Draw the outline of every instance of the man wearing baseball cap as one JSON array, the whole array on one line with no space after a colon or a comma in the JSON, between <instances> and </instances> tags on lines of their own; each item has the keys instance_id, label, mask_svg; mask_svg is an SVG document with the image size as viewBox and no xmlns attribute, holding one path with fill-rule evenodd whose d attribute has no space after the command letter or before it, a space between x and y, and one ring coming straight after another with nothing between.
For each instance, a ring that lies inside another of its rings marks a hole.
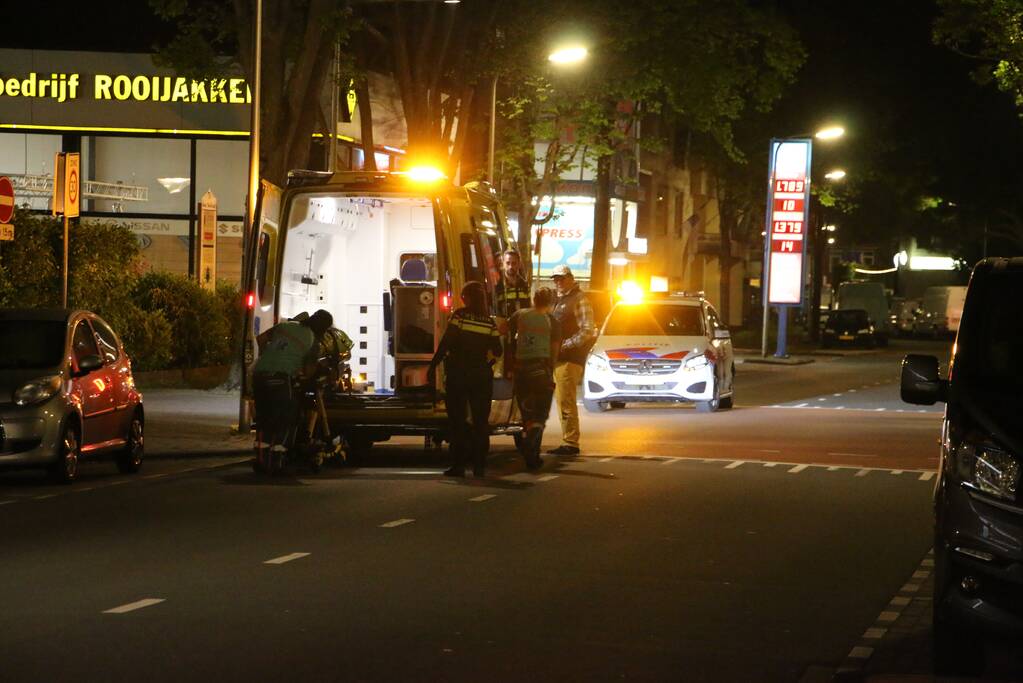
<instances>
[{"instance_id":1,"label":"man wearing baseball cap","mask_svg":"<svg viewBox=\"0 0 1023 683\"><path fill-rule=\"evenodd\" d=\"M569 456L580 453L580 430L577 400L577 390L582 380L586 358L597 337L593 307L576 282L571 269L562 263L554 268L552 278L559 295L552 314L560 327L562 341L554 369L556 396L562 432L562 444L548 453Z\"/></svg>"}]
</instances>

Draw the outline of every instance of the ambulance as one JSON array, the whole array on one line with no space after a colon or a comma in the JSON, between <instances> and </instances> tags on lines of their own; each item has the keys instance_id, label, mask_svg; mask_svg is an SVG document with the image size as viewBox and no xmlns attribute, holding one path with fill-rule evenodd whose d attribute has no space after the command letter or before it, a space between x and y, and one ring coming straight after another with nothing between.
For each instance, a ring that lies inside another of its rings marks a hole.
<instances>
[{"instance_id":1,"label":"ambulance","mask_svg":"<svg viewBox=\"0 0 1023 683\"><path fill-rule=\"evenodd\" d=\"M263 180L257 202L255 234L246 253L246 300L243 397L251 402L251 374L258 352L256 337L279 321L324 308L332 314L335 326L347 333L355 344L351 352L352 390L331 392L324 397L331 432L343 435L353 454L364 456L374 444L398 435L422 435L429 447L446 438L446 412L442 396L443 368L438 369L435 387L428 384L427 368L454 308L460 307L459 293L467 281L483 282L493 307L502 251L517 248L508 228L505 212L492 188L484 182L455 186L437 170L421 166L404 172L340 172L292 171L283 190ZM521 427L507 381L501 380L502 360L494 365L495 393L491 414L492 433L520 437Z\"/></svg>"}]
</instances>

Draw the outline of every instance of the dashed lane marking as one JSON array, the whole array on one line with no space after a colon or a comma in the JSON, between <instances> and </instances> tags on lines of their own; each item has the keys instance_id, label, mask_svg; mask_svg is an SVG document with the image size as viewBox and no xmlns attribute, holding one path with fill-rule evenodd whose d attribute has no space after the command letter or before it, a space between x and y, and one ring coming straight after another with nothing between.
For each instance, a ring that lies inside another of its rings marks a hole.
<instances>
[{"instance_id":1,"label":"dashed lane marking","mask_svg":"<svg viewBox=\"0 0 1023 683\"><path fill-rule=\"evenodd\" d=\"M605 457L598 460L598 462L605 463L610 462L615 458L608 456L610 457Z\"/></svg>"},{"instance_id":2,"label":"dashed lane marking","mask_svg":"<svg viewBox=\"0 0 1023 683\"><path fill-rule=\"evenodd\" d=\"M922 570L917 570L912 576L913 579L921 580L929 577L931 573L930 571Z\"/></svg>"},{"instance_id":3,"label":"dashed lane marking","mask_svg":"<svg viewBox=\"0 0 1023 683\"><path fill-rule=\"evenodd\" d=\"M484 502L492 499L496 497L496 494L484 494L469 499L470 502Z\"/></svg>"},{"instance_id":4,"label":"dashed lane marking","mask_svg":"<svg viewBox=\"0 0 1023 683\"><path fill-rule=\"evenodd\" d=\"M916 593L920 591L921 584L917 583L906 583L900 590L900 592L907 593Z\"/></svg>"},{"instance_id":5,"label":"dashed lane marking","mask_svg":"<svg viewBox=\"0 0 1023 683\"><path fill-rule=\"evenodd\" d=\"M829 452L826 454L830 456L843 457L860 457L864 458L879 457L875 454L861 454L857 453L835 452Z\"/></svg>"},{"instance_id":6,"label":"dashed lane marking","mask_svg":"<svg viewBox=\"0 0 1023 683\"><path fill-rule=\"evenodd\" d=\"M921 564L921 566L926 567L934 567L935 565L934 560L932 559L925 559Z\"/></svg>"},{"instance_id":7,"label":"dashed lane marking","mask_svg":"<svg viewBox=\"0 0 1023 683\"><path fill-rule=\"evenodd\" d=\"M927 471L929 472L924 472L920 474L919 479L921 481L928 481L935 476L935 472L931 471Z\"/></svg>"},{"instance_id":8,"label":"dashed lane marking","mask_svg":"<svg viewBox=\"0 0 1023 683\"><path fill-rule=\"evenodd\" d=\"M779 464L775 462L764 462L763 465L765 467L771 468L775 467Z\"/></svg>"},{"instance_id":9,"label":"dashed lane marking","mask_svg":"<svg viewBox=\"0 0 1023 683\"><path fill-rule=\"evenodd\" d=\"M58 494L54 493L49 494L45 494L33 497L34 500L45 500L57 497Z\"/></svg>"},{"instance_id":10,"label":"dashed lane marking","mask_svg":"<svg viewBox=\"0 0 1023 683\"><path fill-rule=\"evenodd\" d=\"M412 523L416 520L409 518L403 518L400 519L384 523L379 526L382 528L393 528Z\"/></svg>"},{"instance_id":11,"label":"dashed lane marking","mask_svg":"<svg viewBox=\"0 0 1023 683\"><path fill-rule=\"evenodd\" d=\"M827 469L827 471L837 471L841 469L843 469L837 466L828 466Z\"/></svg>"},{"instance_id":12,"label":"dashed lane marking","mask_svg":"<svg viewBox=\"0 0 1023 683\"><path fill-rule=\"evenodd\" d=\"M661 462L662 465L670 465L675 463L682 459L681 458L673 457L672 458L668 458L668 459Z\"/></svg>"},{"instance_id":13,"label":"dashed lane marking","mask_svg":"<svg viewBox=\"0 0 1023 683\"><path fill-rule=\"evenodd\" d=\"M551 481L558 478L560 476L556 474L550 474L539 477L537 480L539 482L546 482Z\"/></svg>"},{"instance_id":14,"label":"dashed lane marking","mask_svg":"<svg viewBox=\"0 0 1023 683\"><path fill-rule=\"evenodd\" d=\"M857 471L855 475L857 477L864 477L868 475L871 470L866 468Z\"/></svg>"},{"instance_id":15,"label":"dashed lane marking","mask_svg":"<svg viewBox=\"0 0 1023 683\"><path fill-rule=\"evenodd\" d=\"M4 501L0 501L0 505L6 505L11 504L17 502L16 500L2 500Z\"/></svg>"},{"instance_id":16,"label":"dashed lane marking","mask_svg":"<svg viewBox=\"0 0 1023 683\"><path fill-rule=\"evenodd\" d=\"M805 403L796 404L791 407L798 408L802 408L807 406L809 404L804 402Z\"/></svg>"},{"instance_id":17,"label":"dashed lane marking","mask_svg":"<svg viewBox=\"0 0 1023 683\"><path fill-rule=\"evenodd\" d=\"M893 475L901 475L903 472L903 470L892 470L891 473Z\"/></svg>"},{"instance_id":18,"label":"dashed lane marking","mask_svg":"<svg viewBox=\"0 0 1023 683\"><path fill-rule=\"evenodd\" d=\"M873 647L857 646L851 650L848 656L849 658L858 659L869 659L873 653Z\"/></svg>"},{"instance_id":19,"label":"dashed lane marking","mask_svg":"<svg viewBox=\"0 0 1023 683\"><path fill-rule=\"evenodd\" d=\"M758 449L758 452L765 453L780 454L782 450L772 449Z\"/></svg>"},{"instance_id":20,"label":"dashed lane marking","mask_svg":"<svg viewBox=\"0 0 1023 683\"><path fill-rule=\"evenodd\" d=\"M802 465L797 465L788 470L788 473L794 473L792 474L798 473L803 471L809 467L809 465L801 464Z\"/></svg>"},{"instance_id":21,"label":"dashed lane marking","mask_svg":"<svg viewBox=\"0 0 1023 683\"><path fill-rule=\"evenodd\" d=\"M902 596L899 596L892 598L889 604L890 606L899 607L903 607L907 606L910 602L910 598Z\"/></svg>"},{"instance_id":22,"label":"dashed lane marking","mask_svg":"<svg viewBox=\"0 0 1023 683\"><path fill-rule=\"evenodd\" d=\"M867 639L874 640L883 638L887 632L888 628L878 627L871 627L866 630L862 636L862 638Z\"/></svg>"},{"instance_id":23,"label":"dashed lane marking","mask_svg":"<svg viewBox=\"0 0 1023 683\"><path fill-rule=\"evenodd\" d=\"M899 612L886 610L880 613L877 619L878 622L883 622L890 623L896 621L899 615Z\"/></svg>"},{"instance_id":24,"label":"dashed lane marking","mask_svg":"<svg viewBox=\"0 0 1023 683\"><path fill-rule=\"evenodd\" d=\"M155 605L164 602L166 599L147 598L106 610L102 613L107 614L122 614L134 611Z\"/></svg>"},{"instance_id":25,"label":"dashed lane marking","mask_svg":"<svg viewBox=\"0 0 1023 683\"><path fill-rule=\"evenodd\" d=\"M279 565L311 555L307 552L295 552L265 561L264 564Z\"/></svg>"},{"instance_id":26,"label":"dashed lane marking","mask_svg":"<svg viewBox=\"0 0 1023 683\"><path fill-rule=\"evenodd\" d=\"M74 493L75 492L85 492L94 490L95 487L89 486L86 487L80 486L73 488Z\"/></svg>"},{"instance_id":27,"label":"dashed lane marking","mask_svg":"<svg viewBox=\"0 0 1023 683\"><path fill-rule=\"evenodd\" d=\"M727 469L734 469L739 467L744 464L745 461L738 460L732 462L724 468Z\"/></svg>"}]
</instances>

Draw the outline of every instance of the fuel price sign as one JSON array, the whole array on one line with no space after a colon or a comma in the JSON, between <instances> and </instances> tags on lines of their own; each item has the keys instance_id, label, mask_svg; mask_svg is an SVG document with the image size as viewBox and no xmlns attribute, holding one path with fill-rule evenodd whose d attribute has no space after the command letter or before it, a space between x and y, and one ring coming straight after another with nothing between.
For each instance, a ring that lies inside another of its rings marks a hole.
<instances>
[{"instance_id":1,"label":"fuel price sign","mask_svg":"<svg viewBox=\"0 0 1023 683\"><path fill-rule=\"evenodd\" d=\"M765 250L768 304L774 305L797 306L802 303L806 244L806 232L810 191L811 140L807 139L772 140L767 219L767 246Z\"/></svg>"}]
</instances>

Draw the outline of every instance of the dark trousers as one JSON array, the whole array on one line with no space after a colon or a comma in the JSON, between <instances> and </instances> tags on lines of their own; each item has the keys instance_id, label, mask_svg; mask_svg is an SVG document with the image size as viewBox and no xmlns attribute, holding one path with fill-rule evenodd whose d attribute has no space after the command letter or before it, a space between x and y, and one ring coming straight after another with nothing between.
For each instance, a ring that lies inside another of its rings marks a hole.
<instances>
[{"instance_id":1,"label":"dark trousers","mask_svg":"<svg viewBox=\"0 0 1023 683\"><path fill-rule=\"evenodd\" d=\"M539 452L545 426L548 419L554 390L553 371L548 360L526 360L519 362L515 369L514 394L523 420L528 447L527 464L533 465L539 463Z\"/></svg>"},{"instance_id":2,"label":"dark trousers","mask_svg":"<svg viewBox=\"0 0 1023 683\"><path fill-rule=\"evenodd\" d=\"M446 403L449 425L451 449L454 467L463 467L471 460L475 470L484 470L489 449L489 418L493 387L493 377L489 367L468 369L451 367L446 369Z\"/></svg>"},{"instance_id":3,"label":"dark trousers","mask_svg":"<svg viewBox=\"0 0 1023 683\"><path fill-rule=\"evenodd\" d=\"M270 444L290 447L293 439L299 408L291 377L283 373L258 373L253 376L256 421L261 440Z\"/></svg>"}]
</instances>

